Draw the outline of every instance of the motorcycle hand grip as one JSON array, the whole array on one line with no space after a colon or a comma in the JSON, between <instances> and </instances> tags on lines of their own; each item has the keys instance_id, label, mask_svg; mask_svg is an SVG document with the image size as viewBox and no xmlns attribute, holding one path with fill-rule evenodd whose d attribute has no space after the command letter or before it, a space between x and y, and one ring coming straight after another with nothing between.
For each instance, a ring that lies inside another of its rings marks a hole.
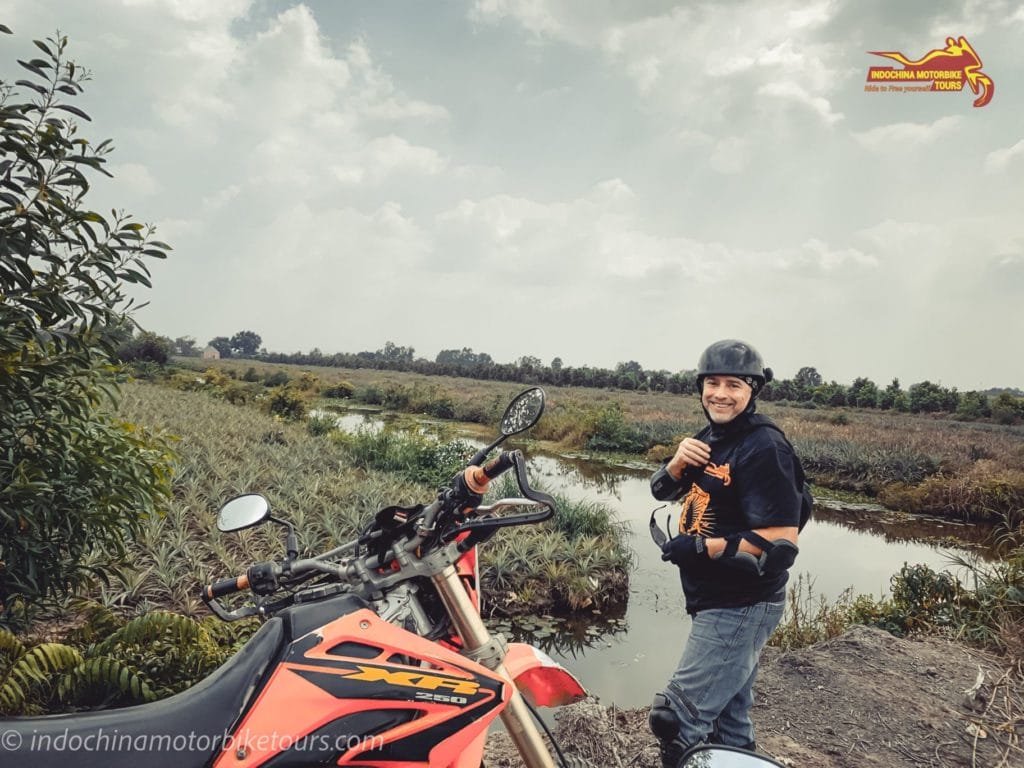
<instances>
[{"instance_id":1,"label":"motorcycle hand grip","mask_svg":"<svg viewBox=\"0 0 1024 768\"><path fill-rule=\"evenodd\" d=\"M463 478L466 486L471 492L481 495L486 493L489 482L514 466L514 454L519 452L503 452L493 460L482 467L473 465L466 469Z\"/></svg>"},{"instance_id":2,"label":"motorcycle hand grip","mask_svg":"<svg viewBox=\"0 0 1024 768\"><path fill-rule=\"evenodd\" d=\"M482 468L483 474L489 479L493 479L499 476L508 470L512 468L514 461L512 456L513 452L503 452Z\"/></svg>"},{"instance_id":3,"label":"motorcycle hand grip","mask_svg":"<svg viewBox=\"0 0 1024 768\"><path fill-rule=\"evenodd\" d=\"M247 589L249 586L249 579L247 573L243 575L233 578L219 580L203 588L202 592L205 597L209 599L213 599Z\"/></svg>"}]
</instances>

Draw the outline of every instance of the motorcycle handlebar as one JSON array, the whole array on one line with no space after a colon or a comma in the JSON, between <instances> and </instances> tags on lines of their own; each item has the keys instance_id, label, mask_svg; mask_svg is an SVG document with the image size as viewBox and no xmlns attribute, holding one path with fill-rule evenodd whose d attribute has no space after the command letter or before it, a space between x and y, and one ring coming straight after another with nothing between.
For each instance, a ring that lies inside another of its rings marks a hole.
<instances>
[{"instance_id":1,"label":"motorcycle handlebar","mask_svg":"<svg viewBox=\"0 0 1024 768\"><path fill-rule=\"evenodd\" d=\"M208 599L214 599L238 592L249 588L249 578L247 573L236 577L219 580L202 588L202 594Z\"/></svg>"}]
</instances>

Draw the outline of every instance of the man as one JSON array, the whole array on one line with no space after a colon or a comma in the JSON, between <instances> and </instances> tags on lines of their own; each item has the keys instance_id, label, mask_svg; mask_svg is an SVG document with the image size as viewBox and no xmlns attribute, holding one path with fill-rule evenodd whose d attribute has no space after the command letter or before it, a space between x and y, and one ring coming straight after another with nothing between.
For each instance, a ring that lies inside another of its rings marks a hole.
<instances>
[{"instance_id":1,"label":"man","mask_svg":"<svg viewBox=\"0 0 1024 768\"><path fill-rule=\"evenodd\" d=\"M787 570L794 560L801 513L803 473L789 443L773 422L755 412L755 397L773 375L756 349L741 341L725 340L710 345L699 358L697 385L709 425L695 437L682 440L672 458L651 477L652 494L660 500L683 500L678 535L664 543L662 559L678 565L692 630L678 666L663 692L655 695L649 723L659 742L664 768L675 768L683 752L691 745L707 740L754 751L756 742L749 713L760 652L783 615Z\"/></svg>"}]
</instances>

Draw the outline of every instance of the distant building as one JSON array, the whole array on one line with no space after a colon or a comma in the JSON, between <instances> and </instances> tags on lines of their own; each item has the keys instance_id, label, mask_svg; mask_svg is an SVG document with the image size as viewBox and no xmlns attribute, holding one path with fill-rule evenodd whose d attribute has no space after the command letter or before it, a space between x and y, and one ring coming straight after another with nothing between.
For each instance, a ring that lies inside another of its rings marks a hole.
<instances>
[{"instance_id":1,"label":"distant building","mask_svg":"<svg viewBox=\"0 0 1024 768\"><path fill-rule=\"evenodd\" d=\"M202 360L216 360L220 359L220 352L214 347L209 345L204 348L202 355Z\"/></svg>"}]
</instances>

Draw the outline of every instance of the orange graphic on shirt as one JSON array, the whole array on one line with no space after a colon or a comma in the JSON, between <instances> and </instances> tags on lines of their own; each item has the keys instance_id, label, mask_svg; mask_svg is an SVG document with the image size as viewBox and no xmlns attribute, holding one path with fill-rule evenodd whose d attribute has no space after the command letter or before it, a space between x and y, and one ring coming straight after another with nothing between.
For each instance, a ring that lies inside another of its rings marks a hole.
<instances>
[{"instance_id":1,"label":"orange graphic on shirt","mask_svg":"<svg viewBox=\"0 0 1024 768\"><path fill-rule=\"evenodd\" d=\"M710 495L694 483L688 494L683 498L679 526L680 533L703 536L710 536L714 530L714 513L708 510Z\"/></svg>"},{"instance_id":2,"label":"orange graphic on shirt","mask_svg":"<svg viewBox=\"0 0 1024 768\"><path fill-rule=\"evenodd\" d=\"M703 471L707 474L722 480L724 486L728 486L731 484L730 465L726 464L720 466L710 462Z\"/></svg>"}]
</instances>

